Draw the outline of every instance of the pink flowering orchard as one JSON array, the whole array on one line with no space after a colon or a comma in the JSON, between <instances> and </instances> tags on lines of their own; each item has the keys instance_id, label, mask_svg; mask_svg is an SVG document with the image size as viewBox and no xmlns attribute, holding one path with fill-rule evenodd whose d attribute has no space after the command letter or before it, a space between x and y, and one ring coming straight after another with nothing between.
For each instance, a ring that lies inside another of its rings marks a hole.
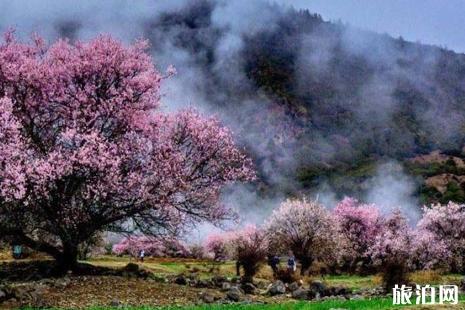
<instances>
[{"instance_id":1,"label":"pink flowering orchard","mask_svg":"<svg viewBox=\"0 0 465 310\"><path fill-rule=\"evenodd\" d=\"M144 251L145 256L160 257L188 257L190 254L185 244L181 241L174 238L157 238L149 236L130 236L123 239L112 247L112 252L117 255L130 255L134 257L138 257L140 251Z\"/></svg>"},{"instance_id":2,"label":"pink flowering orchard","mask_svg":"<svg viewBox=\"0 0 465 310\"><path fill-rule=\"evenodd\" d=\"M219 194L224 185L237 181L248 181L254 178L250 160L235 146L230 131L213 118L205 118L191 109L168 115L159 111L160 87L163 77L154 67L150 56L145 53L146 43L142 41L128 47L108 36L101 36L87 42L72 43L62 39L48 47L39 37L31 43L18 42L9 31L0 47L0 178L0 235L52 255L63 270L75 267L78 246L97 232L104 230L115 231L134 229L153 234L177 233L184 227L194 224L200 219L215 222L229 217L232 213L219 202Z\"/></svg>"}]
</instances>

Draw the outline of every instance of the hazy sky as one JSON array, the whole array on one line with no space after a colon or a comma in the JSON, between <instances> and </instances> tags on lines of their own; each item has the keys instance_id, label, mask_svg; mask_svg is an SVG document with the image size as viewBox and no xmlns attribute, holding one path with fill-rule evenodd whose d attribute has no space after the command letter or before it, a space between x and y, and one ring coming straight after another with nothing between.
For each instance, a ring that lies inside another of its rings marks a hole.
<instances>
[{"instance_id":1,"label":"hazy sky","mask_svg":"<svg viewBox=\"0 0 465 310\"><path fill-rule=\"evenodd\" d=\"M307 8L314 12L320 13L325 19L334 20L340 19L354 26L378 32L385 32L395 37L401 35L408 40L444 46L459 52L465 52L465 0L295 0L289 1L281 0L280 3L290 3L299 8Z\"/></svg>"},{"instance_id":2,"label":"hazy sky","mask_svg":"<svg viewBox=\"0 0 465 310\"><path fill-rule=\"evenodd\" d=\"M326 20L341 20L357 27L378 32L385 32L395 37L401 35L408 40L445 46L456 51L465 52L465 0L273 0L276 2L301 8L307 8L314 12L320 13ZM157 10L161 10L167 6L173 7L186 0L140 0L136 1L122 0L39 0L0 0L0 30L8 26L15 26L19 32L33 30L41 32L46 32L52 21L58 19L65 20L78 16L84 17L90 29L116 32L116 28L123 28L125 34L137 31L132 23L123 24L130 19L136 19L140 16L146 16ZM245 2L258 0L226 0L230 1ZM110 25L109 29L102 26Z\"/></svg>"}]
</instances>

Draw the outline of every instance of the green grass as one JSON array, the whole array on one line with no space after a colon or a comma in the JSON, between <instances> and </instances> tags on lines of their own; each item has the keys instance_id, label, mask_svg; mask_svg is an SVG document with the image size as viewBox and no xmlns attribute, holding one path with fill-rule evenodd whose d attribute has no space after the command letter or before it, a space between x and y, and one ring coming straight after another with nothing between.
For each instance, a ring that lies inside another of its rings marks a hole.
<instances>
[{"instance_id":1,"label":"green grass","mask_svg":"<svg viewBox=\"0 0 465 310\"><path fill-rule=\"evenodd\" d=\"M342 301L332 300L316 302L293 302L278 304L241 304L219 305L204 305L196 306L174 307L146 307L126 308L132 310L199 310L274 310L327 310L333 308L353 309L362 310L390 309L402 307L403 306L392 306L392 299L388 298L375 298L368 300L352 300ZM91 308L88 310L109 310L112 308Z\"/></svg>"},{"instance_id":2,"label":"green grass","mask_svg":"<svg viewBox=\"0 0 465 310\"><path fill-rule=\"evenodd\" d=\"M341 286L355 290L366 288L372 288L380 286L380 277L371 275L369 276L345 275L328 275L320 279L330 286Z\"/></svg>"}]
</instances>

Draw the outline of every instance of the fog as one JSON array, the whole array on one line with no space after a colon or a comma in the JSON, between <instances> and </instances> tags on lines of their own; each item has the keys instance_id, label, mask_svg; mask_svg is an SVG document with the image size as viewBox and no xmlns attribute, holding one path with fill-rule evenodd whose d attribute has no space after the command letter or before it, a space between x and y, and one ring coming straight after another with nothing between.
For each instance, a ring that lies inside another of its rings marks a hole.
<instances>
[{"instance_id":1,"label":"fog","mask_svg":"<svg viewBox=\"0 0 465 310\"><path fill-rule=\"evenodd\" d=\"M306 96L312 91L308 86L308 81L318 84L331 79L333 88L343 93L352 93L349 97L330 99L331 105L342 109L367 126L367 132L348 132L347 127L331 127L335 140L342 136L353 141L366 140L371 128L377 128L382 132L390 131L400 106L393 96L400 79L423 91L430 105L413 112L429 131L433 122L442 129L434 131L437 140L448 139L455 134L464 118L458 114L452 122L449 111L441 110L441 104L448 95L439 91L430 93L433 82L428 78L438 60L437 49L419 51L415 47L401 55L394 43L385 37L359 28L404 36L409 39L465 50L457 36L457 14L464 16L465 4L461 2L426 1L412 9L414 1L279 1L272 4L262 1L85 1L36 1L0 2L0 31L13 26L20 37L27 38L31 32L37 32L51 42L59 37L65 36L72 40L89 39L100 33L109 33L128 43L140 38L148 38L155 63L162 72L171 64L176 67L177 75L167 80L163 87L163 108L170 112L190 105L209 115L216 115L233 130L239 145L254 158L260 178L257 186L234 186L225 190L223 197L224 202L235 207L246 221L259 223L282 201L290 195L309 194L331 208L342 194L323 184L317 189L302 189L295 178L295 171L301 164L310 165L342 160L351 160L353 156L349 151L340 149L340 145L318 132L308 132L308 125L299 124L283 106L276 103L276 99L255 86L244 70L247 63L245 51L253 45L247 40L264 31L272 32L274 27L282 27L283 18L291 5L323 14L324 18L335 21L340 19L353 25L336 30L338 37L325 35L324 31L290 37L289 45L275 48L288 49L295 55L295 85L299 95ZM418 202L414 197L415 183L394 160L379 165L375 176L365 181L364 201L378 203L385 211L398 206L413 220L418 218ZM334 59L340 52L360 58L375 69L355 92L343 81L334 76ZM418 59L421 64L421 74L400 64L399 59ZM325 123L326 106L320 106L314 112L322 117L310 120L318 127L318 122ZM401 132L389 132L395 139L407 145L415 142ZM199 231L198 238L212 228L204 225ZM311 148L302 148L304 138L311 140ZM440 17L440 25L454 31L433 28ZM260 189L264 184L274 189L265 193ZM381 147L392 142L379 140L375 142ZM426 18L412 27L426 13Z\"/></svg>"}]
</instances>

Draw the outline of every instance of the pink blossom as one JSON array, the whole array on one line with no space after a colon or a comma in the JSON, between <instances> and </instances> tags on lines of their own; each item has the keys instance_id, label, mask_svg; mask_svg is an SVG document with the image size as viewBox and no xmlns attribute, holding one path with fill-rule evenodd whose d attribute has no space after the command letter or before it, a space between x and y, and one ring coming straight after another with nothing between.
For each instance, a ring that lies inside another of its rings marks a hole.
<instances>
[{"instance_id":1,"label":"pink blossom","mask_svg":"<svg viewBox=\"0 0 465 310\"><path fill-rule=\"evenodd\" d=\"M207 118L192 109L170 114L159 112L161 82L163 78L154 67L150 55L145 52L147 43L142 40L128 47L108 36L100 36L90 41L72 43L62 39L48 47L38 37L31 43L21 43L9 32L0 47L0 95L5 98L0 100L0 171L0 234L13 236L28 245L46 251L62 262L75 263L77 246L99 230L126 230L125 223L132 221L140 231L155 234L177 233L201 220L217 222L233 216L232 211L218 200L223 186L238 181L250 181L255 177L250 160L236 147L230 131L215 118ZM43 232L54 236L61 241L59 246L45 243L35 238Z\"/></svg>"},{"instance_id":2,"label":"pink blossom","mask_svg":"<svg viewBox=\"0 0 465 310\"><path fill-rule=\"evenodd\" d=\"M433 205L430 207L423 207L424 215L417 225L419 232L422 232L431 244L425 251L433 251L431 258L433 264L434 262L448 265L451 271L458 272L465 270L465 256L462 254L465 253L465 205L452 202L446 205ZM427 257L424 264L428 265Z\"/></svg>"},{"instance_id":3,"label":"pink blossom","mask_svg":"<svg viewBox=\"0 0 465 310\"><path fill-rule=\"evenodd\" d=\"M338 231L340 235L338 245L342 259L353 268L357 263L362 262L369 265L369 256L367 252L374 242L381 230L381 219L378 208L374 205L361 204L355 199L346 197L340 202L337 205L333 211L337 224Z\"/></svg>"},{"instance_id":4,"label":"pink blossom","mask_svg":"<svg viewBox=\"0 0 465 310\"><path fill-rule=\"evenodd\" d=\"M265 229L271 248L282 253L287 253L290 249L302 265L302 273L306 272L307 270L315 260L326 262L334 260L336 249L337 234L336 223L330 212L323 206L314 201L300 200L288 200L281 204L279 208L274 210L270 217L265 224Z\"/></svg>"}]
</instances>

